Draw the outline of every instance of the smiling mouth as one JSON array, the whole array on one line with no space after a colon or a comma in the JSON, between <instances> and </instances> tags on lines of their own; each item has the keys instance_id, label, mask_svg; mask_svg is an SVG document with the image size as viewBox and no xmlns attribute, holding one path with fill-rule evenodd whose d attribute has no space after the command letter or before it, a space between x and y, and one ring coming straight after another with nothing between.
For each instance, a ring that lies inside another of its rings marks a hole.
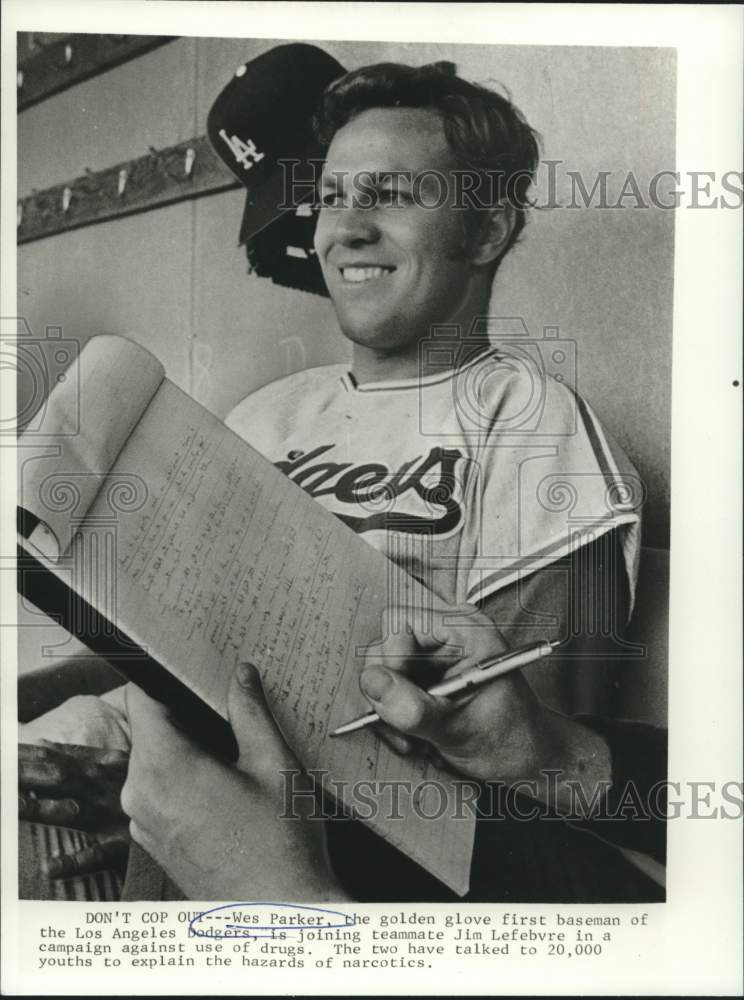
<instances>
[{"instance_id":1,"label":"smiling mouth","mask_svg":"<svg viewBox=\"0 0 744 1000\"><path fill-rule=\"evenodd\" d=\"M350 283L359 284L379 279L395 271L395 267L381 266L349 266L339 268L340 273L344 282Z\"/></svg>"}]
</instances>

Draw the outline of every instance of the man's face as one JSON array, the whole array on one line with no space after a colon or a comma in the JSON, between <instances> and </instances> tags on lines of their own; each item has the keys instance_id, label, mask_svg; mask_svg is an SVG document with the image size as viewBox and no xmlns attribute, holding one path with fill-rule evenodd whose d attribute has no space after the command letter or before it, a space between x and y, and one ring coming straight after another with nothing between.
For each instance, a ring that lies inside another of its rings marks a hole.
<instances>
[{"instance_id":1,"label":"man's face","mask_svg":"<svg viewBox=\"0 0 744 1000\"><path fill-rule=\"evenodd\" d=\"M454 320L470 293L474 270L464 253L463 211L452 207L453 191L451 171L455 166L438 113L427 109L381 108L363 112L334 134L321 180L321 207L314 245L343 333L355 343L387 355L415 353L420 338L431 336L431 326ZM442 181L431 175L437 171Z\"/></svg>"}]
</instances>

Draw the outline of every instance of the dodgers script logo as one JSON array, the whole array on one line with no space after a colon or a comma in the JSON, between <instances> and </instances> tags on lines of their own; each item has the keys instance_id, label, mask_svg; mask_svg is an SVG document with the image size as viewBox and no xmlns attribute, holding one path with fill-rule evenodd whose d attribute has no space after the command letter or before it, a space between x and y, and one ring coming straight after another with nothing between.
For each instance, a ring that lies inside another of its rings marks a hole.
<instances>
[{"instance_id":1,"label":"dodgers script logo","mask_svg":"<svg viewBox=\"0 0 744 1000\"><path fill-rule=\"evenodd\" d=\"M452 533L461 527L463 517L462 500L462 481L466 460L458 449L433 447L425 457L417 456L394 470L381 463L363 463L319 461L334 445L321 445L308 453L298 450L290 451L286 459L274 464L313 498L326 498L323 503L357 533L383 529L400 532L441 536Z\"/></svg>"}]
</instances>

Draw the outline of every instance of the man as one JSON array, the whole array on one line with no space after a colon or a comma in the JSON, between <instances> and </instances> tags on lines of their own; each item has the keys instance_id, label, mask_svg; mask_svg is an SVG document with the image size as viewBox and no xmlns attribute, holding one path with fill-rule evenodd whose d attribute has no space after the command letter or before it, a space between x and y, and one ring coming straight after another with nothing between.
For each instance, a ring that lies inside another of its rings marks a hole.
<instances>
[{"instance_id":1,"label":"man","mask_svg":"<svg viewBox=\"0 0 744 1000\"><path fill-rule=\"evenodd\" d=\"M312 495L428 586L456 615L439 614L435 643L413 630L385 637L388 665L362 671L361 688L386 724L381 733L401 754L432 746L447 765L498 794L482 807L470 899L563 900L655 899L660 892L616 852L557 819L572 815L571 783L589 800L605 784L630 775L642 785L664 776L655 736L640 727L622 730L598 719L575 719L547 708L534 692L556 696L576 660L612 652L634 591L640 516L627 491L633 469L583 401L524 356L498 353L489 343L489 305L494 274L523 229L538 153L534 133L507 99L435 69L383 64L348 73L324 92L318 133L329 145L321 180L315 248L342 332L354 345L351 372L338 365L297 374L254 393L235 408L226 422ZM131 723L132 755L122 801L134 838L162 865L190 898L226 898L250 891L252 898L449 899L446 890L354 822L281 821L280 771L299 767L272 721L255 669L245 666L230 688L230 717L241 751L235 768L213 761L170 724L164 709L130 689L119 731ZM561 640L563 669L513 673L458 706L430 696L406 674L412 652L428 651L433 671L454 664L442 652L455 646L471 661L541 637ZM649 850L659 847L644 829L604 824L616 840ZM570 523L550 489L567 481L580 517ZM517 782L543 810L524 816L524 798L502 799ZM652 747L656 768L627 747Z\"/></svg>"}]
</instances>

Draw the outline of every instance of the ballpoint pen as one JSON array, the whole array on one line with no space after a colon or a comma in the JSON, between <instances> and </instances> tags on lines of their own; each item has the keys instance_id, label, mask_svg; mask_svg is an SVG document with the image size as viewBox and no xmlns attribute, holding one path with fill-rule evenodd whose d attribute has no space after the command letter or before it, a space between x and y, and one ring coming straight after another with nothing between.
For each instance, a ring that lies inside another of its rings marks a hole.
<instances>
[{"instance_id":1,"label":"ballpoint pen","mask_svg":"<svg viewBox=\"0 0 744 1000\"><path fill-rule=\"evenodd\" d=\"M428 694L440 697L447 697L474 689L486 684L508 672L536 661L550 654L559 643L544 640L485 659L464 671L434 685L426 690ZM338 727L328 735L336 737L359 730L380 721L380 716L374 712L370 712L354 719Z\"/></svg>"},{"instance_id":2,"label":"ballpoint pen","mask_svg":"<svg viewBox=\"0 0 744 1000\"><path fill-rule=\"evenodd\" d=\"M474 666L427 689L427 693L442 698L473 690L505 674L550 655L559 643L543 640L482 660ZM342 736L370 726L380 721L380 716L375 712L368 712L334 729L330 736Z\"/></svg>"}]
</instances>

